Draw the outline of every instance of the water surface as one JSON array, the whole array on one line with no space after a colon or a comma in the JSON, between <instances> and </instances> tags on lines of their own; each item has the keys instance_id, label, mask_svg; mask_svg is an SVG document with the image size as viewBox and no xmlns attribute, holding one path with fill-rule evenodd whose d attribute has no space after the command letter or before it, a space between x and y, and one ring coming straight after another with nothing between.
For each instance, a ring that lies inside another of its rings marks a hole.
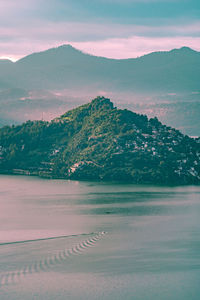
<instances>
[{"instance_id":1,"label":"water surface","mask_svg":"<svg viewBox=\"0 0 200 300\"><path fill-rule=\"evenodd\" d=\"M199 284L200 272L200 187L164 187L125 185L57 180L48 180L35 177L11 176L0 175L0 277L1 284L0 299L22 300L37 299L108 299L119 300L123 299L150 300L199 300L200 290Z\"/></svg>"}]
</instances>

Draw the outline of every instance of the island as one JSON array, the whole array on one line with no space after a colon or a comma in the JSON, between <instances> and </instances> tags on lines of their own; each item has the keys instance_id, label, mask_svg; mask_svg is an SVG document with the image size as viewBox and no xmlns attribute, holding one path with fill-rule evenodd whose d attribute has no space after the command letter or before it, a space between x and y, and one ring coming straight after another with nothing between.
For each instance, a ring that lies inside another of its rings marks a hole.
<instances>
[{"instance_id":1,"label":"island","mask_svg":"<svg viewBox=\"0 0 200 300\"><path fill-rule=\"evenodd\" d=\"M50 178L59 178L80 180L111 181L146 184L162 184L166 185L177 184L200 184L200 138L192 138L171 127L162 124L156 117L148 119L147 115L141 115L125 109L117 109L109 99L99 96L90 102L71 110L49 122L39 120L26 122L21 125L5 126L0 129L0 174L12 174L35 175Z\"/></svg>"}]
</instances>

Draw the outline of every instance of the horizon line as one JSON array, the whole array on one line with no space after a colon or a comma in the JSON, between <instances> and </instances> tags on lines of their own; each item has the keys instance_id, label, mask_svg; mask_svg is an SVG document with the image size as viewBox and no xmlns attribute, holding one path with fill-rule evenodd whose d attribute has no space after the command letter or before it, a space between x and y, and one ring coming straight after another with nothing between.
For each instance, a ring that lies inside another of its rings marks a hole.
<instances>
[{"instance_id":1,"label":"horizon line","mask_svg":"<svg viewBox=\"0 0 200 300\"><path fill-rule=\"evenodd\" d=\"M200 52L188 46L182 46L178 48L172 48L169 50L159 50L151 51L139 56L134 56L126 58L115 58L104 56L99 55L95 55L86 51L80 49L76 47L69 43L66 44L61 44L61 45L45 49L45 50L38 51L30 53L24 56L19 56L21 57L15 58L10 56L6 56L4 55L0 56L0 61L9 61L13 63L15 63L21 60L22 59L34 54L37 54L45 52L50 50L57 49L63 47L70 47L86 55L92 56L93 57L97 57L114 60L121 60L136 59L154 53L163 53L170 52L174 50L180 50L184 48L187 49L191 50L195 52Z\"/></svg>"}]
</instances>

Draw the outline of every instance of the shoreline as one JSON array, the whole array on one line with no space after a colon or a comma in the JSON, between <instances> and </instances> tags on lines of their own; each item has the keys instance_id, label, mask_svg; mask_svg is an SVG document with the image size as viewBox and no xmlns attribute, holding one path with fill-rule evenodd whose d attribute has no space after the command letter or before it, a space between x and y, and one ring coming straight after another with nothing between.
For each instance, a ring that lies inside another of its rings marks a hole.
<instances>
[{"instance_id":1,"label":"shoreline","mask_svg":"<svg viewBox=\"0 0 200 300\"><path fill-rule=\"evenodd\" d=\"M74 181L87 182L99 183L110 184L137 185L137 186L141 185L148 186L169 187L197 186L197 187L200 186L200 182L199 184L191 183L180 183L180 182L176 184L169 183L141 182L136 182L129 180L105 180L101 180L88 178L82 179L84 178L70 178L58 176L53 176L49 174L40 174L37 172L32 172L29 170L21 170L15 169L17 170L7 170L3 173L0 169L0 175L22 176L31 177L36 177L41 179L58 180Z\"/></svg>"}]
</instances>

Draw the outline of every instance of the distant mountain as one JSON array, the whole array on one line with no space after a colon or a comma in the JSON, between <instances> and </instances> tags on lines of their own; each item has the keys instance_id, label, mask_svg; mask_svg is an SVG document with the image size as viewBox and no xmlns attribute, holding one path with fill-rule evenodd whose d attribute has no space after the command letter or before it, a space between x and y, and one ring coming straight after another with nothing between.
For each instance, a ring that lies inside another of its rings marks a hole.
<instances>
[{"instance_id":1,"label":"distant mountain","mask_svg":"<svg viewBox=\"0 0 200 300\"><path fill-rule=\"evenodd\" d=\"M148 92L161 91L170 92L199 91L200 63L200 53L189 48L185 47L167 52L157 52L133 59L123 59L119 60L96 57L82 52L69 45L64 45L57 48L50 49L46 51L32 54L21 59L15 63L9 64L8 70L0 70L0 76L13 87L31 89L50 89L80 87L88 86L92 88L105 88L113 91L118 90L132 91L137 92L144 91Z\"/></svg>"},{"instance_id":2,"label":"distant mountain","mask_svg":"<svg viewBox=\"0 0 200 300\"><path fill-rule=\"evenodd\" d=\"M199 86L200 70L200 52L198 52L186 47L165 52L155 52L138 58L128 59L119 59L119 60L93 56L82 52L69 45L64 45L57 48L53 48L42 52L29 55L21 59L14 63L8 60L0 60L0 124L2 119L18 122L30 119L41 118L43 110L47 112L49 116L53 113L58 114L87 100L99 94L115 98L120 106L131 104L140 103L146 108L150 103L168 103L172 104L171 109L162 108L157 116L168 123L168 118L170 125L177 126L184 128L184 121L178 117L182 118L186 117L188 123L184 130L189 134L195 135L199 134L200 123L199 118L193 117L196 113L196 107L200 112L200 90ZM180 116L178 110L173 109L173 101L180 103L187 102L184 114ZM25 96L14 95L14 91L21 90ZM7 94L11 93L11 97L4 98L2 92ZM147 111L151 111L154 115L154 105ZM177 117L172 119L171 111ZM188 105L191 109L188 113Z\"/></svg>"},{"instance_id":3,"label":"distant mountain","mask_svg":"<svg viewBox=\"0 0 200 300\"><path fill-rule=\"evenodd\" d=\"M17 174L36 175L53 178L59 178L89 180L113 180L137 183L168 184L200 184L200 139L192 139L173 128L165 126L155 118L149 119L144 115L140 115L130 111L117 109L110 100L103 97L98 97L91 102L76 108L49 122L39 121L30 121L18 126L0 128L0 172Z\"/></svg>"}]
</instances>

